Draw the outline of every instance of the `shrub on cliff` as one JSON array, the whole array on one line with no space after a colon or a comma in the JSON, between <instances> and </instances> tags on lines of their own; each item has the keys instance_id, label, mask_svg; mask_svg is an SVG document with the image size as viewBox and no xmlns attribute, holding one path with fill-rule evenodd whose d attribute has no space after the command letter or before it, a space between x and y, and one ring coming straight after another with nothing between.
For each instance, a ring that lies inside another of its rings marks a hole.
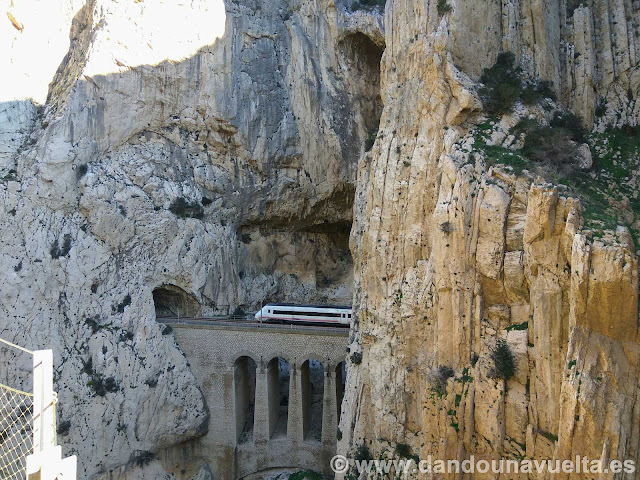
<instances>
[{"instance_id":1,"label":"shrub on cliff","mask_svg":"<svg viewBox=\"0 0 640 480\"><path fill-rule=\"evenodd\" d=\"M183 218L191 218L202 219L204 215L204 210L201 204L196 203L192 203L182 197L179 197L170 205L169 210L177 216Z\"/></svg>"},{"instance_id":2,"label":"shrub on cliff","mask_svg":"<svg viewBox=\"0 0 640 480\"><path fill-rule=\"evenodd\" d=\"M505 340L499 339L491 353L491 358L493 361L493 366L490 375L495 378L500 378L506 381L514 376L516 371L515 359L509 346Z\"/></svg>"},{"instance_id":3,"label":"shrub on cliff","mask_svg":"<svg viewBox=\"0 0 640 480\"><path fill-rule=\"evenodd\" d=\"M587 140L586 132L579 117L572 113L556 114L547 127L534 120L526 119L521 120L513 129L514 134L525 134L525 139L522 153L532 161L546 164L562 176L566 177L572 175L579 166L580 158L579 145Z\"/></svg>"},{"instance_id":4,"label":"shrub on cliff","mask_svg":"<svg viewBox=\"0 0 640 480\"><path fill-rule=\"evenodd\" d=\"M431 371L428 377L428 379L431 385L431 389L440 396L444 396L446 393L446 389L448 380L455 375L454 371L450 366L442 365L435 369Z\"/></svg>"},{"instance_id":5,"label":"shrub on cliff","mask_svg":"<svg viewBox=\"0 0 640 480\"><path fill-rule=\"evenodd\" d=\"M447 0L438 0L437 8L438 12L439 15L442 16L451 11L452 7L448 4Z\"/></svg>"},{"instance_id":6,"label":"shrub on cliff","mask_svg":"<svg viewBox=\"0 0 640 480\"><path fill-rule=\"evenodd\" d=\"M515 65L515 57L513 53L509 52L502 52L498 57L494 65L484 70L480 80L484 85L480 91L486 111L491 114L503 114L508 113L519 98L522 90L522 82L520 78L520 71Z\"/></svg>"},{"instance_id":7,"label":"shrub on cliff","mask_svg":"<svg viewBox=\"0 0 640 480\"><path fill-rule=\"evenodd\" d=\"M492 115L503 115L511 111L516 101L520 100L527 105L533 105L548 97L554 99L553 84L548 81L523 82L521 69L516 66L514 53L509 52L502 52L498 57L494 65L483 70L481 81L484 85L479 92L483 102L485 111Z\"/></svg>"},{"instance_id":8,"label":"shrub on cliff","mask_svg":"<svg viewBox=\"0 0 640 480\"><path fill-rule=\"evenodd\" d=\"M351 354L350 358L351 362L355 365L360 365L362 362L363 357L362 353L359 352L355 352Z\"/></svg>"}]
</instances>

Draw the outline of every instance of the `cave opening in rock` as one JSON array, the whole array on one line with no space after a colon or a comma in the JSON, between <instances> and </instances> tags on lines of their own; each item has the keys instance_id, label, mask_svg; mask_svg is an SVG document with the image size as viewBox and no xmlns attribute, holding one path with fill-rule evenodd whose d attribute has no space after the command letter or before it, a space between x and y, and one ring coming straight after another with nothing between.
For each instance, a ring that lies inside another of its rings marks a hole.
<instances>
[{"instance_id":1,"label":"cave opening in rock","mask_svg":"<svg viewBox=\"0 0 640 480\"><path fill-rule=\"evenodd\" d=\"M361 113L361 118L355 121L361 121L367 134L366 151L370 148L371 139L376 137L383 106L380 90L381 69L380 65L384 51L384 46L377 43L368 36L359 32L346 35L339 43L339 48L349 73L348 77L352 83L350 90L353 100Z\"/></svg>"},{"instance_id":2,"label":"cave opening in rock","mask_svg":"<svg viewBox=\"0 0 640 480\"><path fill-rule=\"evenodd\" d=\"M172 285L163 285L153 290L153 300L156 314L156 318L181 317L198 317L201 313L201 306L195 297L179 287Z\"/></svg>"}]
</instances>

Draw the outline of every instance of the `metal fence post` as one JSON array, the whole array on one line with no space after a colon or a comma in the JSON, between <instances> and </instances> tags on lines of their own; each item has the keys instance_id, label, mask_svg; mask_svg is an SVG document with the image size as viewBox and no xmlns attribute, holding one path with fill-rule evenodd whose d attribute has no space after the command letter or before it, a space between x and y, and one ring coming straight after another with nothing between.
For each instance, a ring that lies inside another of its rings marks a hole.
<instances>
[{"instance_id":1,"label":"metal fence post","mask_svg":"<svg viewBox=\"0 0 640 480\"><path fill-rule=\"evenodd\" d=\"M74 456L62 459L62 448L56 445L56 425L55 406L57 397L53 389L53 350L42 350L33 352L33 454L27 457L27 480L76 480L77 460Z\"/></svg>"}]
</instances>

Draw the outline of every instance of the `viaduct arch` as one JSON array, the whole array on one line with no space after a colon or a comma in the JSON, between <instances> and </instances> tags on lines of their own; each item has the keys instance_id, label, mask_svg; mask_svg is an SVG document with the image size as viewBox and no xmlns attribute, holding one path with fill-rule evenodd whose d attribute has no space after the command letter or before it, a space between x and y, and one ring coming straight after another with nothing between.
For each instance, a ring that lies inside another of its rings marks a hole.
<instances>
[{"instance_id":1,"label":"viaduct arch","mask_svg":"<svg viewBox=\"0 0 640 480\"><path fill-rule=\"evenodd\" d=\"M204 460L209 464L216 477L222 480L237 480L253 473L274 468L301 468L331 474L330 460L335 453L338 423L344 387L344 364L348 342L348 329L313 327L304 328L287 325L263 325L240 322L222 324L205 320L172 320L168 321L177 343L184 353L200 385L210 413L209 429L206 435L165 452L164 462L174 467Z\"/></svg>"}]
</instances>

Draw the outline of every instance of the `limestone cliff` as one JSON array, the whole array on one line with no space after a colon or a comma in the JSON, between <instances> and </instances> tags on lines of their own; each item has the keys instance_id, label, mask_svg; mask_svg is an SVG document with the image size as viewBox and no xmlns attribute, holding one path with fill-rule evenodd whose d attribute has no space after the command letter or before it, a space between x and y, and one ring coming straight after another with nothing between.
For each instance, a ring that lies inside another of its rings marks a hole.
<instances>
[{"instance_id":1,"label":"limestone cliff","mask_svg":"<svg viewBox=\"0 0 640 480\"><path fill-rule=\"evenodd\" d=\"M383 16L370 2L231 0L226 1L74 0L47 2L5 1L0 29L4 87L0 90L0 262L0 336L30 348L55 348L56 388L60 392L59 435L66 454L78 453L82 478L216 478L206 464L177 468L164 462L163 452L202 434L209 425L208 411L188 364L157 316L242 313L270 300L333 302L354 300L357 318L352 331L351 360L341 426L343 452L365 447L376 455L399 451L461 459L470 454L542 458L575 454L640 460L639 427L638 264L633 240L640 228L637 204L637 153L612 130L639 124L639 6L637 0L475 0L388 0ZM516 131L522 119L551 124L554 112L574 111L595 134L568 147L580 149L581 173L594 181L568 187L521 155L533 135ZM549 80L546 98L531 106L518 101L506 115L490 115L481 97L483 72L505 51L513 52L519 75L533 86ZM515 359L516 373L505 382L496 377L492 354L502 338ZM1 378L19 382L24 364L0 350ZM591 169L593 155L607 170Z\"/></svg>"},{"instance_id":2,"label":"limestone cliff","mask_svg":"<svg viewBox=\"0 0 640 480\"><path fill-rule=\"evenodd\" d=\"M208 467L170 471L161 462L164 449L203 434L208 427L208 412L190 367L156 314L181 315L242 313L270 300L351 302L352 267L348 244L357 162L366 133L377 125L381 109L378 66L382 51L381 16L368 14L351 15L331 2L213 1L164 2L100 0L68 1L53 9L40 8L40 2L4 2L2 15L3 67L7 81L0 107L0 222L1 228L0 336L30 348L54 348L57 389L60 394L58 421L65 454L78 453L82 478L210 478ZM1 377L20 382L22 364L3 351Z\"/></svg>"},{"instance_id":3,"label":"limestone cliff","mask_svg":"<svg viewBox=\"0 0 640 480\"><path fill-rule=\"evenodd\" d=\"M615 228L618 213L613 212L613 230L597 232L583 205L593 200L587 196L580 202L565 185L555 186L536 174L536 162L504 167L522 151L522 137L510 131L521 119L549 117L548 110L571 108L598 131L638 122L638 24L640 13L637 2L569 2L554 0L513 2L389 0L385 16L385 52L381 66L383 112L375 146L360 159L351 246L354 256L356 324L352 336L350 372L341 425L343 439L338 450L371 457L406 455L463 460L471 454L486 458L570 458L577 454L596 459L640 459L638 409L640 405L638 311L638 263L632 236L638 224ZM483 108L478 82L484 69L492 65L502 50L513 51L526 78L553 81L558 105L549 99L536 108L517 102L511 113L493 119ZM515 362L515 374L505 381L496 374L495 345L505 345ZM607 184L611 190L622 189L628 172ZM610 474L606 478L635 478ZM615 203L603 202L602 211ZM498 478L477 474L472 478Z\"/></svg>"}]
</instances>

